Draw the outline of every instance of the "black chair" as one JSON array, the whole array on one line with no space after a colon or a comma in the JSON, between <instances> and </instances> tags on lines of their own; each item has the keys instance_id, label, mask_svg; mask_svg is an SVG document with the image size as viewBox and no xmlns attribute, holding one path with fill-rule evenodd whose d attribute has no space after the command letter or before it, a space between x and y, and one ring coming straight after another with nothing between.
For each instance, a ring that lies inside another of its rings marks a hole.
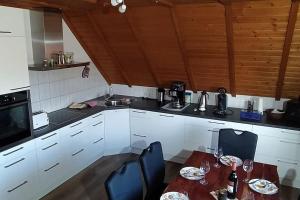
<instances>
[{"instance_id":1,"label":"black chair","mask_svg":"<svg viewBox=\"0 0 300 200\"><path fill-rule=\"evenodd\" d=\"M111 173L111 174L107 179L105 182L105 185L109 200L142 200L143 198L143 186L142 179L140 171L140 167L138 161L133 161L125 163L119 168L119 169Z\"/></svg>"},{"instance_id":2,"label":"black chair","mask_svg":"<svg viewBox=\"0 0 300 200\"><path fill-rule=\"evenodd\" d=\"M225 155L232 155L238 157L243 160L248 159L254 160L258 136L252 132L235 130L233 129L220 129L219 134L219 147L222 147L224 156ZM240 134L236 133L240 132Z\"/></svg>"},{"instance_id":3,"label":"black chair","mask_svg":"<svg viewBox=\"0 0 300 200\"><path fill-rule=\"evenodd\" d=\"M143 173L147 189L145 200L153 200L160 199L160 197L167 185L167 184L164 183L165 173L165 164L163 156L162 147L160 142L155 142L150 144L149 148L144 149L139 159Z\"/></svg>"}]
</instances>

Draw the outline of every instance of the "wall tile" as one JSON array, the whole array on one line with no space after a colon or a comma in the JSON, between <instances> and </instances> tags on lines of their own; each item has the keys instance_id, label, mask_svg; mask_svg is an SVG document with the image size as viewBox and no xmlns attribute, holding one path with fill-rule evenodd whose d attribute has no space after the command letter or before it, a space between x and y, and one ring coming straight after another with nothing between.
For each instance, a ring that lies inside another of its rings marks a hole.
<instances>
[{"instance_id":1,"label":"wall tile","mask_svg":"<svg viewBox=\"0 0 300 200\"><path fill-rule=\"evenodd\" d=\"M43 83L45 84L40 84L39 87L39 92L40 100L45 100L50 98L50 84L48 83Z\"/></svg>"},{"instance_id":2,"label":"wall tile","mask_svg":"<svg viewBox=\"0 0 300 200\"><path fill-rule=\"evenodd\" d=\"M32 109L33 114L35 112L37 112L41 110L41 107L40 102L35 102L31 103Z\"/></svg>"},{"instance_id":3,"label":"wall tile","mask_svg":"<svg viewBox=\"0 0 300 200\"><path fill-rule=\"evenodd\" d=\"M31 86L39 84L38 83L38 72L36 71L29 71L29 75L30 83Z\"/></svg>"},{"instance_id":4,"label":"wall tile","mask_svg":"<svg viewBox=\"0 0 300 200\"><path fill-rule=\"evenodd\" d=\"M49 71L40 71L42 72L38 72L38 84L49 83Z\"/></svg>"},{"instance_id":5,"label":"wall tile","mask_svg":"<svg viewBox=\"0 0 300 200\"><path fill-rule=\"evenodd\" d=\"M39 92L39 87L38 85L34 85L30 87L31 102L36 102L40 101Z\"/></svg>"}]
</instances>

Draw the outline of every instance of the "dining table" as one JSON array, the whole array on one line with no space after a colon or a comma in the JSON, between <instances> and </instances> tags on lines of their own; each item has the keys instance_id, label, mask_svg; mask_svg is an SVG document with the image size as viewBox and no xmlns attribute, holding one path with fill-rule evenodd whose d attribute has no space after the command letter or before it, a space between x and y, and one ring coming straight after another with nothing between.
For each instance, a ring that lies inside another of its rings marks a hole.
<instances>
[{"instance_id":1,"label":"dining table","mask_svg":"<svg viewBox=\"0 0 300 200\"><path fill-rule=\"evenodd\" d=\"M211 154L197 151L193 151L190 157L186 161L182 167L200 167L201 161L209 161L210 165L210 170L205 177L208 182L207 186L199 183L199 181L191 180L184 178L179 174L176 178L169 183L164 192L187 192L188 196L190 200L212 200L216 199L209 193L222 188L226 188L227 186L229 174L231 173L232 169L231 167L222 164L220 168L216 168L213 166L216 162L216 158ZM243 181L246 177L252 179L257 178L261 179L265 179L272 182L279 188L279 178L276 166L262 163L254 162L253 165L253 170L248 174L244 171L242 166L237 167L236 171L238 178L237 199L241 200L249 194L253 195L255 200L279 200L279 191L275 194L271 195L264 195L251 190L248 184Z\"/></svg>"}]
</instances>

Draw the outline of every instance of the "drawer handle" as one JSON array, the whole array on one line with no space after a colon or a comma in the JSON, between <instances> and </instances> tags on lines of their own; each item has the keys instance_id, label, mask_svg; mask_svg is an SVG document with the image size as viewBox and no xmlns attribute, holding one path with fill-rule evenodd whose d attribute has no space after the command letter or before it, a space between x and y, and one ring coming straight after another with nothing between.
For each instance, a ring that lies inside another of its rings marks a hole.
<instances>
[{"instance_id":1,"label":"drawer handle","mask_svg":"<svg viewBox=\"0 0 300 200\"><path fill-rule=\"evenodd\" d=\"M3 156L7 156L11 154L21 150L25 148L23 147L21 147L17 149L12 151L5 154L3 154Z\"/></svg>"},{"instance_id":2,"label":"drawer handle","mask_svg":"<svg viewBox=\"0 0 300 200\"><path fill-rule=\"evenodd\" d=\"M76 133L71 135L71 137L73 137L83 132L84 131L80 131Z\"/></svg>"},{"instance_id":3,"label":"drawer handle","mask_svg":"<svg viewBox=\"0 0 300 200\"><path fill-rule=\"evenodd\" d=\"M82 152L83 151L85 150L83 149L82 149L78 151L77 152L72 154L72 156L74 156Z\"/></svg>"},{"instance_id":4,"label":"drawer handle","mask_svg":"<svg viewBox=\"0 0 300 200\"><path fill-rule=\"evenodd\" d=\"M47 139L56 135L58 133L54 133L50 135L43 138L40 139L43 140Z\"/></svg>"},{"instance_id":5,"label":"drawer handle","mask_svg":"<svg viewBox=\"0 0 300 200\"><path fill-rule=\"evenodd\" d=\"M136 134L132 134L135 136L139 137L143 137L143 138L147 137L147 136Z\"/></svg>"},{"instance_id":6,"label":"drawer handle","mask_svg":"<svg viewBox=\"0 0 300 200\"><path fill-rule=\"evenodd\" d=\"M98 140L94 142L92 143L95 144L103 140L103 138L102 138Z\"/></svg>"},{"instance_id":7,"label":"drawer handle","mask_svg":"<svg viewBox=\"0 0 300 200\"><path fill-rule=\"evenodd\" d=\"M294 133L286 131L281 131L281 133L283 133L295 135L299 135L299 133Z\"/></svg>"},{"instance_id":8,"label":"drawer handle","mask_svg":"<svg viewBox=\"0 0 300 200\"><path fill-rule=\"evenodd\" d=\"M81 122L78 123L71 126L69 127L71 128L75 127L83 123Z\"/></svg>"},{"instance_id":9,"label":"drawer handle","mask_svg":"<svg viewBox=\"0 0 300 200\"><path fill-rule=\"evenodd\" d=\"M142 114L146 114L146 112L142 111L133 111L131 112Z\"/></svg>"},{"instance_id":10,"label":"drawer handle","mask_svg":"<svg viewBox=\"0 0 300 200\"><path fill-rule=\"evenodd\" d=\"M94 127L103 123L102 121L93 125L91 126L95 126Z\"/></svg>"},{"instance_id":11,"label":"drawer handle","mask_svg":"<svg viewBox=\"0 0 300 200\"><path fill-rule=\"evenodd\" d=\"M225 123L217 122L212 121L208 121L208 123L214 124L225 125Z\"/></svg>"},{"instance_id":12,"label":"drawer handle","mask_svg":"<svg viewBox=\"0 0 300 200\"><path fill-rule=\"evenodd\" d=\"M26 89L30 87L31 86L24 86L26 87L22 87L10 89L10 90L15 91L13 90Z\"/></svg>"},{"instance_id":13,"label":"drawer handle","mask_svg":"<svg viewBox=\"0 0 300 200\"><path fill-rule=\"evenodd\" d=\"M17 186L12 189L11 189L6 192L10 192L8 193L12 192L22 186L28 183L28 181L24 181L24 182Z\"/></svg>"},{"instance_id":14,"label":"drawer handle","mask_svg":"<svg viewBox=\"0 0 300 200\"><path fill-rule=\"evenodd\" d=\"M56 163L56 164L52 166L47 169L43 170L46 172L47 172L52 169L59 165L61 163Z\"/></svg>"},{"instance_id":15,"label":"drawer handle","mask_svg":"<svg viewBox=\"0 0 300 200\"><path fill-rule=\"evenodd\" d=\"M216 149L208 147L207 148L207 149L215 151L214 150Z\"/></svg>"},{"instance_id":16,"label":"drawer handle","mask_svg":"<svg viewBox=\"0 0 300 200\"><path fill-rule=\"evenodd\" d=\"M42 150L46 150L58 144L57 142L49 146L42 149Z\"/></svg>"},{"instance_id":17,"label":"drawer handle","mask_svg":"<svg viewBox=\"0 0 300 200\"><path fill-rule=\"evenodd\" d=\"M21 158L21 159L12 163L8 165L4 166L4 168L8 168L20 162L25 160L25 158Z\"/></svg>"},{"instance_id":18,"label":"drawer handle","mask_svg":"<svg viewBox=\"0 0 300 200\"><path fill-rule=\"evenodd\" d=\"M291 162L280 160L277 161L280 162L294 165L298 165L298 163L296 162Z\"/></svg>"},{"instance_id":19,"label":"drawer handle","mask_svg":"<svg viewBox=\"0 0 300 200\"><path fill-rule=\"evenodd\" d=\"M103 115L104 114L99 114L97 115L92 117L92 118L96 118Z\"/></svg>"},{"instance_id":20,"label":"drawer handle","mask_svg":"<svg viewBox=\"0 0 300 200\"><path fill-rule=\"evenodd\" d=\"M218 133L220 131L216 130L209 130L211 129L207 130L210 132L214 132Z\"/></svg>"},{"instance_id":21,"label":"drawer handle","mask_svg":"<svg viewBox=\"0 0 300 200\"><path fill-rule=\"evenodd\" d=\"M298 142L294 142L282 140L280 140L281 143L285 143L292 144L300 145L300 143Z\"/></svg>"},{"instance_id":22,"label":"drawer handle","mask_svg":"<svg viewBox=\"0 0 300 200\"><path fill-rule=\"evenodd\" d=\"M169 115L162 115L162 114L159 116L164 117L168 117L173 118L175 116Z\"/></svg>"},{"instance_id":23,"label":"drawer handle","mask_svg":"<svg viewBox=\"0 0 300 200\"><path fill-rule=\"evenodd\" d=\"M10 31L0 31L0 33L9 34L13 33Z\"/></svg>"}]
</instances>

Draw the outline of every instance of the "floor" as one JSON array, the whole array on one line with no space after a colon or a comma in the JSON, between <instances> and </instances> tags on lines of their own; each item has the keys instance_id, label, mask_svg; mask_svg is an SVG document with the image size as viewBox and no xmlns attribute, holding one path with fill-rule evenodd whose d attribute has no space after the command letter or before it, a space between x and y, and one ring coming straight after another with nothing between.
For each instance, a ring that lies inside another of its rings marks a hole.
<instances>
[{"instance_id":1,"label":"floor","mask_svg":"<svg viewBox=\"0 0 300 200\"><path fill-rule=\"evenodd\" d=\"M121 154L123 155L106 156L100 159L79 174L72 178L56 189L41 199L44 200L96 200L108 200L104 186L104 182L111 172L115 170L121 166L123 162L132 160L136 160L138 156L134 154ZM291 188L291 187L282 186L280 189L281 200L300 200L298 197L300 194L300 189ZM171 180L176 177L182 165L172 162L166 162L166 180L167 182Z\"/></svg>"}]
</instances>

